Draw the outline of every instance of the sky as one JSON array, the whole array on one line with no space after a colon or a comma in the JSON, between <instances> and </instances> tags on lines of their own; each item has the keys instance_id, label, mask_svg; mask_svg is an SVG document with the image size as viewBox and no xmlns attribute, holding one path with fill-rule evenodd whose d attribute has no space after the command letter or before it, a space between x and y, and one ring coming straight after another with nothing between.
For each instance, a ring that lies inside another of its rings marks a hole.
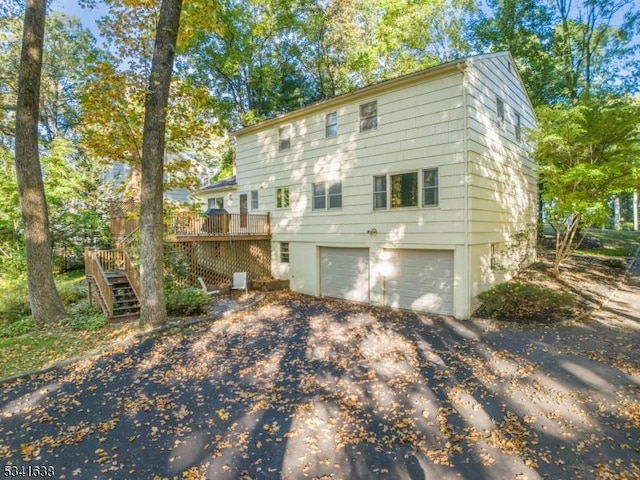
<instances>
[{"instance_id":1,"label":"sky","mask_svg":"<svg viewBox=\"0 0 640 480\"><path fill-rule=\"evenodd\" d=\"M100 33L96 22L101 16L105 15L107 10L101 2L97 1L97 5L95 9L80 8L78 0L53 0L50 5L51 11L59 11L71 16L79 18L85 28L89 29L98 40L98 44L100 44Z\"/></svg>"}]
</instances>

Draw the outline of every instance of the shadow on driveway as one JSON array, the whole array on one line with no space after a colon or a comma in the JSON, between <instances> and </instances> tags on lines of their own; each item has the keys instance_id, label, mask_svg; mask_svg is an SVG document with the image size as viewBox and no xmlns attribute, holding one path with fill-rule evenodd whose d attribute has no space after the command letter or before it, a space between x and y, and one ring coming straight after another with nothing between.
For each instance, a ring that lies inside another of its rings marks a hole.
<instances>
[{"instance_id":1,"label":"shadow on driveway","mask_svg":"<svg viewBox=\"0 0 640 480\"><path fill-rule=\"evenodd\" d=\"M595 322L547 327L522 328L485 321L457 321L450 318L412 314L324 300L293 294L282 294L271 297L257 308L225 319L152 338L47 373L0 386L0 466L53 466L56 478L141 479L165 478L254 479L342 478L347 479L394 478L429 479L588 478L640 478L640 331Z\"/></svg>"}]
</instances>

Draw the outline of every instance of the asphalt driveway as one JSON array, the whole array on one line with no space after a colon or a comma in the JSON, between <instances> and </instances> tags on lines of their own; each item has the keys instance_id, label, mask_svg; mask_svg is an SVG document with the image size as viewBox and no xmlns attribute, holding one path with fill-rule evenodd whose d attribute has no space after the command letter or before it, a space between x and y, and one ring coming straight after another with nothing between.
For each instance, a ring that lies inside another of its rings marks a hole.
<instances>
[{"instance_id":1,"label":"asphalt driveway","mask_svg":"<svg viewBox=\"0 0 640 480\"><path fill-rule=\"evenodd\" d=\"M396 312L290 294L270 297L250 311L137 342L114 351L30 378L0 385L0 467L2 474L39 473L32 478L130 479L177 478L239 479L386 478L439 479L640 478L640 332L636 325L593 322L546 327L523 328L483 321L466 321Z\"/></svg>"}]
</instances>

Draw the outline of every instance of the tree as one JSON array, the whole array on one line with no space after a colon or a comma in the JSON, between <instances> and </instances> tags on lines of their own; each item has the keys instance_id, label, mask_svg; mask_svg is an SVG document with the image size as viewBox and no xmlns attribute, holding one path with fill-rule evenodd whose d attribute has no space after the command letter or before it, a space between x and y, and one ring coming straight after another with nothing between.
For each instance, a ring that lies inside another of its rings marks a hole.
<instances>
[{"instance_id":1,"label":"tree","mask_svg":"<svg viewBox=\"0 0 640 480\"><path fill-rule=\"evenodd\" d=\"M551 2L537 2L533 0L488 0L490 15L481 14L475 23L474 33L476 49L480 51L492 51L509 50L515 59L534 106L577 102L586 92L596 96L598 91L623 93L638 90L637 35L640 17L637 2L630 0L605 0L591 1L555 0Z\"/></svg>"},{"instance_id":2,"label":"tree","mask_svg":"<svg viewBox=\"0 0 640 480\"><path fill-rule=\"evenodd\" d=\"M142 152L142 177L140 226L141 238L140 244L141 264L141 324L161 324L166 322L166 307L163 289L163 274L164 270L163 247L163 191L164 145L166 114L181 12L182 0L163 0L161 5L154 46L153 56L146 97Z\"/></svg>"},{"instance_id":3,"label":"tree","mask_svg":"<svg viewBox=\"0 0 640 480\"><path fill-rule=\"evenodd\" d=\"M22 48L19 72L16 116L15 161L18 187L25 233L25 247L29 293L33 320L39 324L61 320L66 314L53 279L51 246L47 206L39 158L38 141L39 108L43 45L45 28L45 14L46 0L27 0L24 21Z\"/></svg>"},{"instance_id":4,"label":"tree","mask_svg":"<svg viewBox=\"0 0 640 480\"><path fill-rule=\"evenodd\" d=\"M569 255L573 247L579 243L579 232L594 224L609 218L609 199L613 194L636 187L640 178L640 103L634 99L609 97L587 97L571 107L556 106L538 108L539 128L532 134L536 146L534 157L540 166L540 175L543 186L542 196L548 207L548 219L557 231L556 252L554 263L554 274L559 277L561 264Z\"/></svg>"},{"instance_id":5,"label":"tree","mask_svg":"<svg viewBox=\"0 0 640 480\"><path fill-rule=\"evenodd\" d=\"M131 174L123 188L125 196L139 200L142 151L145 96L151 65L153 46L153 36L159 13L157 2L142 2L135 0L105 0L104 4L109 8L108 15L100 20L101 35L106 39L110 50L117 55L103 54L88 63L80 101L82 112L81 145L83 150L97 161L106 165L124 161L130 168ZM167 152L175 154L187 153L189 157L208 160L214 156L221 131L218 113L211 108L210 92L202 85L192 84L177 64L172 81L167 111L165 143ZM183 161L184 155L171 155L173 160L165 165L168 173L180 172L181 186L194 185L197 174L197 165ZM197 5L201 2L191 2Z\"/></svg>"}]
</instances>

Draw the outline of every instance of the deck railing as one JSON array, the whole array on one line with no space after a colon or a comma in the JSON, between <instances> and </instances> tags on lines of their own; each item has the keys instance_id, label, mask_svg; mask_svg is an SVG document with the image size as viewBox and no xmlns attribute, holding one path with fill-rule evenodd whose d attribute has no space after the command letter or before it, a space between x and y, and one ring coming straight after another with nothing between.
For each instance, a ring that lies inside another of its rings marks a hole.
<instances>
[{"instance_id":1,"label":"deck railing","mask_svg":"<svg viewBox=\"0 0 640 480\"><path fill-rule=\"evenodd\" d=\"M182 213L173 217L170 229L171 233L176 236L201 236L205 235L218 236L251 235L270 235L270 214L233 214L225 213L210 215L201 215L190 213Z\"/></svg>"},{"instance_id":2,"label":"deck railing","mask_svg":"<svg viewBox=\"0 0 640 480\"><path fill-rule=\"evenodd\" d=\"M184 212L173 215L166 226L168 233L175 236L226 236L249 235L270 235L270 214L234 214L224 213L212 215L206 215L193 212ZM135 218L111 218L111 234L120 244L136 238L135 234L139 228L139 220Z\"/></svg>"}]
</instances>

